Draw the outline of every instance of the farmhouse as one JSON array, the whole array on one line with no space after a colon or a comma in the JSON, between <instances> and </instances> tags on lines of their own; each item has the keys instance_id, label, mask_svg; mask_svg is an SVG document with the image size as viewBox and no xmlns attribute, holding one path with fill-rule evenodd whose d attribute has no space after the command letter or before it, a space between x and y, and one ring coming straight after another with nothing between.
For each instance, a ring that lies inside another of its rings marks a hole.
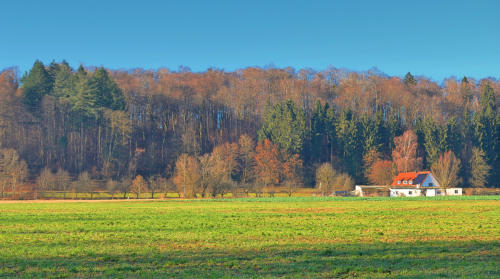
<instances>
[{"instance_id":1,"label":"farmhouse","mask_svg":"<svg viewBox=\"0 0 500 279\"><path fill-rule=\"evenodd\" d=\"M427 171L422 172L410 172L400 173L394 178L393 182L390 187L390 196L394 197L397 196L405 196L409 197L420 196L427 196L450 195L462 195L462 188L452 188L442 189L437 179L433 176L431 172Z\"/></svg>"},{"instance_id":2,"label":"farmhouse","mask_svg":"<svg viewBox=\"0 0 500 279\"><path fill-rule=\"evenodd\" d=\"M452 188L442 189L436 178L428 171L424 171L420 172L409 172L399 173L393 180L392 184L388 186L376 186L356 185L354 193L359 196L377 196L406 197L428 196L451 195L462 195L462 188Z\"/></svg>"}]
</instances>

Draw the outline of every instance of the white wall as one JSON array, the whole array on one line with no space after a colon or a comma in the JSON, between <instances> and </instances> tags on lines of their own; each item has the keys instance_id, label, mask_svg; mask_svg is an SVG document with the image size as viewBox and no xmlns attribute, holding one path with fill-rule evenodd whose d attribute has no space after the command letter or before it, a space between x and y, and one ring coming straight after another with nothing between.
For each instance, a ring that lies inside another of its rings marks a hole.
<instances>
[{"instance_id":1,"label":"white wall","mask_svg":"<svg viewBox=\"0 0 500 279\"><path fill-rule=\"evenodd\" d=\"M446 190L446 195L462 195L462 188L449 188L447 189Z\"/></svg>"},{"instance_id":2,"label":"white wall","mask_svg":"<svg viewBox=\"0 0 500 279\"><path fill-rule=\"evenodd\" d=\"M421 195L421 190L419 189L390 189L390 196L393 197L401 197L399 196L408 197L416 197Z\"/></svg>"},{"instance_id":3,"label":"white wall","mask_svg":"<svg viewBox=\"0 0 500 279\"><path fill-rule=\"evenodd\" d=\"M426 196L436 196L437 193L435 192L437 192L436 189L427 189L426 192Z\"/></svg>"}]
</instances>

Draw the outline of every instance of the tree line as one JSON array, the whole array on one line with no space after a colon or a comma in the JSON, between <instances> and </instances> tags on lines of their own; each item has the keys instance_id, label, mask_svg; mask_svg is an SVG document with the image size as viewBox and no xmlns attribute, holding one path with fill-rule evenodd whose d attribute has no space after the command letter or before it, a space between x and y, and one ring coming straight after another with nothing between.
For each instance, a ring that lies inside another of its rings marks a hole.
<instances>
[{"instance_id":1,"label":"tree line","mask_svg":"<svg viewBox=\"0 0 500 279\"><path fill-rule=\"evenodd\" d=\"M103 182L82 187L108 189L107 183L130 185L140 176L144 181L136 183L143 192L157 184L169 185L184 195L214 196L235 190L260 192L263 187L274 185L286 186L291 192L294 187L326 185L318 177L326 177L327 184L343 189L355 184L384 184L398 171L434 170L453 186L498 187L500 163L500 114L498 110L499 81L495 79L449 78L439 84L423 77L415 77L409 73L403 78L388 76L376 70L356 72L333 68L318 72L310 69L246 68L232 72L216 69L195 73L186 68L149 70L137 69L125 71L81 66L74 70L66 61L46 65L37 60L31 69L20 78L15 69L5 69L0 74L0 179L2 193L20 191L24 184L61 188L63 183L41 177L70 177L71 182L90 180Z\"/></svg>"}]
</instances>

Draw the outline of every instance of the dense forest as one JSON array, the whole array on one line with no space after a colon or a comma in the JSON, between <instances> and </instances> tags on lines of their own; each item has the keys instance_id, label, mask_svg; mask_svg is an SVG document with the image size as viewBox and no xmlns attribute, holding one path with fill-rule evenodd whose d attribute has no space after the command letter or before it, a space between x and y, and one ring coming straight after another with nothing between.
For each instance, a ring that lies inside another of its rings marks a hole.
<instances>
[{"instance_id":1,"label":"dense forest","mask_svg":"<svg viewBox=\"0 0 500 279\"><path fill-rule=\"evenodd\" d=\"M203 72L191 72L188 68L148 70L112 70L94 67L73 69L65 62L46 65L38 60L21 78L15 69L5 69L0 74L0 181L3 193L21 191L22 185L32 185L40 190L92 187L96 189L112 189L128 183L128 190L136 193L169 184L183 194L218 195L235 189L257 192L265 186L310 187L317 185L320 178L333 185L384 184L398 171L434 170L446 185L470 187L497 187L500 180L500 115L498 107L500 81L496 79L450 78L439 84L429 79L408 74L403 78L386 75L376 70L357 72L334 68L323 71L252 67L230 72L213 68Z\"/></svg>"}]
</instances>

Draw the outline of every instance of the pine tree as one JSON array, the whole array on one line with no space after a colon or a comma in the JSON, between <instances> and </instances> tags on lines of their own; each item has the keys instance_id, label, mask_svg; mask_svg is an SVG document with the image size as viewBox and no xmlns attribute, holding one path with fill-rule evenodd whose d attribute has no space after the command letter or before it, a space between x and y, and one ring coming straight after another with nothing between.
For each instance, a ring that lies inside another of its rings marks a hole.
<instances>
[{"instance_id":1,"label":"pine tree","mask_svg":"<svg viewBox=\"0 0 500 279\"><path fill-rule=\"evenodd\" d=\"M413 75L409 72L405 75L404 81L403 81L406 86L414 86L418 83L417 82Z\"/></svg>"},{"instance_id":2,"label":"pine tree","mask_svg":"<svg viewBox=\"0 0 500 279\"><path fill-rule=\"evenodd\" d=\"M41 61L37 60L34 64L32 68L29 73L22 78L22 92L23 102L31 112L35 112L39 109L41 101L44 95L50 94L52 87L51 79L45 68L45 67Z\"/></svg>"},{"instance_id":3,"label":"pine tree","mask_svg":"<svg viewBox=\"0 0 500 279\"><path fill-rule=\"evenodd\" d=\"M471 175L469 179L469 183L474 187L484 187L487 183L489 175L490 175L491 167L492 166L488 165L485 159L485 153L479 148L472 148L472 156L470 162Z\"/></svg>"},{"instance_id":4,"label":"pine tree","mask_svg":"<svg viewBox=\"0 0 500 279\"><path fill-rule=\"evenodd\" d=\"M89 82L94 84L97 93L95 97L96 101L95 106L100 107L109 108L115 110L123 110L125 107L125 99L121 91L116 84L110 77L107 71L102 67L94 72Z\"/></svg>"},{"instance_id":5,"label":"pine tree","mask_svg":"<svg viewBox=\"0 0 500 279\"><path fill-rule=\"evenodd\" d=\"M269 139L281 149L285 150L288 154L302 154L306 134L305 127L305 120L303 111L297 108L293 101L288 100L284 103L278 104L268 111L264 117L264 122L262 127L259 131L259 140Z\"/></svg>"},{"instance_id":6,"label":"pine tree","mask_svg":"<svg viewBox=\"0 0 500 279\"><path fill-rule=\"evenodd\" d=\"M496 126L497 117L496 98L492 87L488 81L483 87L480 102L481 110L474 115L474 123L475 139L478 146L484 153L485 158L488 165L494 165L498 157L499 150L497 149L499 138L497 134L497 124Z\"/></svg>"}]
</instances>

